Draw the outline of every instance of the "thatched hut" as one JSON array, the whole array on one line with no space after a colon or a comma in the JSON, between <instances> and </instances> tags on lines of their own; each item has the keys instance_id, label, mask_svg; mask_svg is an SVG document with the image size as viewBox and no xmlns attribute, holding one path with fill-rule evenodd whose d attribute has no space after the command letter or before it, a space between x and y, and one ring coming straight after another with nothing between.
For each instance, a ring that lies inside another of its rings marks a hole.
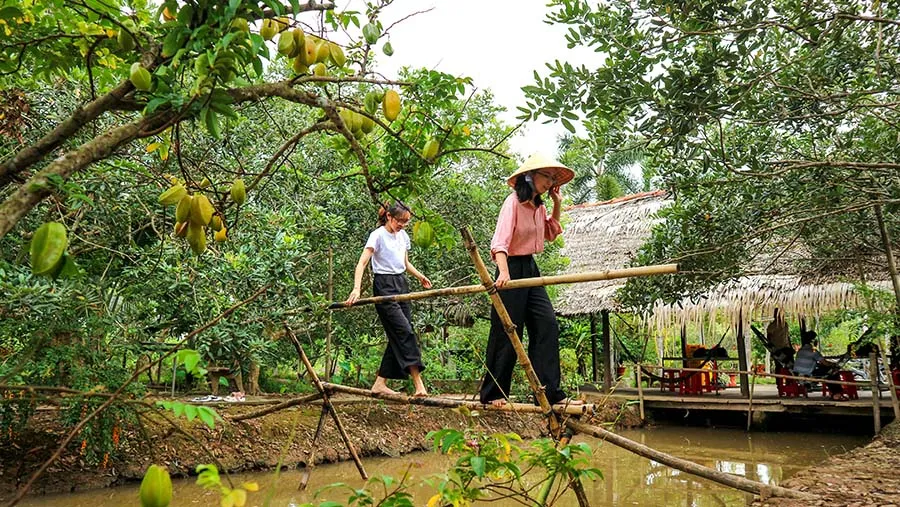
<instances>
[{"instance_id":1,"label":"thatched hut","mask_svg":"<svg viewBox=\"0 0 900 507\"><path fill-rule=\"evenodd\" d=\"M680 332L683 351L686 347L685 328L691 325L702 328L706 325L710 330L721 315L727 317L735 333L741 370L748 371L749 341L743 338L751 319L770 319L776 306L789 314L816 317L828 311L862 306L863 301L852 285L834 278L809 280L796 272L797 260L807 256L800 245L784 249L774 249L782 254L774 263L771 258L760 258L745 269L748 275L716 286L697 298L683 300L674 305L658 303L644 321L657 337L658 351L664 338ZM565 274L623 268L630 266L639 248L649 239L653 226L661 221L657 212L672 202L664 190L626 196L604 202L567 207L567 223L563 234L565 246L562 253L571 260ZM610 388L612 360L609 331L609 313L624 311L616 298L617 292L625 283L624 279L570 285L561 290L556 306L558 314L569 316L589 316L591 320L594 380L597 373L596 318L600 317L604 369L604 387ZM889 288L890 282L878 281L869 284Z\"/></svg>"}]
</instances>

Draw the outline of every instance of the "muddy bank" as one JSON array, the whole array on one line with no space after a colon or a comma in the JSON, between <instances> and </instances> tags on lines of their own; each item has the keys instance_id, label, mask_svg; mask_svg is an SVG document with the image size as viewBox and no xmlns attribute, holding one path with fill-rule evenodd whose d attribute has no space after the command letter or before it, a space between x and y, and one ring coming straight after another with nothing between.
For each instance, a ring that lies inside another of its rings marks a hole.
<instances>
[{"instance_id":1,"label":"muddy bank","mask_svg":"<svg viewBox=\"0 0 900 507\"><path fill-rule=\"evenodd\" d=\"M833 457L818 466L803 470L785 482L783 486L793 489L810 492L819 498L814 501L805 501L782 499L759 500L754 503L754 507L785 506L790 507L827 506L831 507L852 506L900 506L900 421L895 421L883 428L882 432L867 445Z\"/></svg>"},{"instance_id":2,"label":"muddy bank","mask_svg":"<svg viewBox=\"0 0 900 507\"><path fill-rule=\"evenodd\" d=\"M175 477L190 475L198 464L212 463L216 460L229 471L238 472L273 469L281 456L285 467L294 468L307 465L311 440L316 429L321 409L320 404L310 404L242 422L229 422L229 417L258 410L264 407L233 404L215 408L226 419L211 430L197 419L192 424L180 418L177 430L155 414L152 421L144 420L143 434L136 430L124 436L119 453L104 467L85 463L75 444L40 479L33 494L59 493L99 488L140 480L146 467L153 463L165 465ZM335 397L338 411L346 429L361 456L394 456L431 448L426 436L429 431L445 428L463 429L472 422L487 432L514 432L525 438L545 436L545 423L539 415L484 412L471 420L456 410L423 407L390 405L376 400ZM36 413L27 431L18 436L15 444L0 450L0 501L10 498L17 487L53 453L64 433L55 420L55 411ZM329 417L315 455L315 463L326 463L351 459L333 422ZM594 422L615 421L619 426L632 424L638 419L628 412L622 415L618 407L610 405L602 410Z\"/></svg>"}]
</instances>

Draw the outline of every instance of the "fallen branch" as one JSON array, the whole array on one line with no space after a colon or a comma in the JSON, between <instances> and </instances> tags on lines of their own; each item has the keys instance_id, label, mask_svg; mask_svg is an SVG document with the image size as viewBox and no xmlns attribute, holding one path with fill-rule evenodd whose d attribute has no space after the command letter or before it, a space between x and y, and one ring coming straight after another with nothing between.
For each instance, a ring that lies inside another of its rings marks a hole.
<instances>
[{"instance_id":1,"label":"fallen branch","mask_svg":"<svg viewBox=\"0 0 900 507\"><path fill-rule=\"evenodd\" d=\"M314 401L322 398L321 393L315 393L282 402L267 408L253 412L234 416L228 418L231 422L236 422L248 420L264 416L284 409Z\"/></svg>"}]
</instances>

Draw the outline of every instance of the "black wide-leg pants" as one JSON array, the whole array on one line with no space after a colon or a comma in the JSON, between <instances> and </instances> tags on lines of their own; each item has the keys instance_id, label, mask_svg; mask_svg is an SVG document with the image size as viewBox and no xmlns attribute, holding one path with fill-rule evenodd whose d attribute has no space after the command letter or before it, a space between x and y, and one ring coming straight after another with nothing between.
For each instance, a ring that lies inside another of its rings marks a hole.
<instances>
[{"instance_id":1,"label":"black wide-leg pants","mask_svg":"<svg viewBox=\"0 0 900 507\"><path fill-rule=\"evenodd\" d=\"M566 398L565 392L560 389L559 329L554 310L544 287L533 287L498 292L523 342L523 327L528 333L527 354L551 404L558 402ZM491 327L486 355L486 364L488 371L483 380L480 392L480 401L486 403L508 397L514 368L517 362L517 356L496 311L491 309ZM541 276L533 257L529 256L510 256L507 260L511 280Z\"/></svg>"},{"instance_id":2,"label":"black wide-leg pants","mask_svg":"<svg viewBox=\"0 0 900 507\"><path fill-rule=\"evenodd\" d=\"M425 368L421 360L421 353L411 323L411 308L409 302L392 302L375 305L376 311L385 330L388 342L380 365L378 374L384 378L395 379L408 379L410 367L417 366L421 373ZM408 282L405 274L376 274L374 275L373 290L374 296L380 296L404 294L409 293Z\"/></svg>"}]
</instances>

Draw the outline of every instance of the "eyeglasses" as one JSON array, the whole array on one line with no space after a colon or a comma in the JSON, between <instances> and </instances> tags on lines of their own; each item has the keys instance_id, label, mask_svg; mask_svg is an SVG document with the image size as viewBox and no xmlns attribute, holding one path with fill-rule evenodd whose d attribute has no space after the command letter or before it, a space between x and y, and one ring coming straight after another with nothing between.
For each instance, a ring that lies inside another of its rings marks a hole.
<instances>
[{"instance_id":1,"label":"eyeglasses","mask_svg":"<svg viewBox=\"0 0 900 507\"><path fill-rule=\"evenodd\" d=\"M548 173L539 171L535 173L538 174L546 178L551 181L551 183L555 185L557 181L555 174Z\"/></svg>"},{"instance_id":2,"label":"eyeglasses","mask_svg":"<svg viewBox=\"0 0 900 507\"><path fill-rule=\"evenodd\" d=\"M410 220L410 218L408 217L404 219L399 219L392 216L391 218L395 221L400 225L406 225Z\"/></svg>"}]
</instances>

